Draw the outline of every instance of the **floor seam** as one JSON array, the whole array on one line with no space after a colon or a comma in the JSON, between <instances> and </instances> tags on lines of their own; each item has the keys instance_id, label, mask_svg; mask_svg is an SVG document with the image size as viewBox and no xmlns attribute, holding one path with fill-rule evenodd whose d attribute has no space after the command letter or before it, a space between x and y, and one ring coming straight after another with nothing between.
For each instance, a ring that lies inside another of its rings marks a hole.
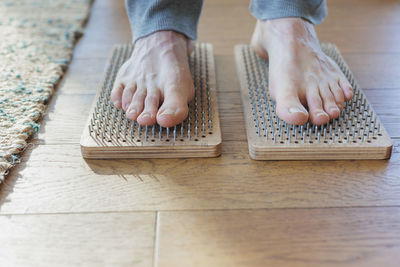
<instances>
[{"instance_id":1,"label":"floor seam","mask_svg":"<svg viewBox=\"0 0 400 267\"><path fill-rule=\"evenodd\" d=\"M154 233L153 256L153 267L159 266L158 265L158 250L159 232L159 211L156 211L155 218L155 226Z\"/></svg>"},{"instance_id":2,"label":"floor seam","mask_svg":"<svg viewBox=\"0 0 400 267\"><path fill-rule=\"evenodd\" d=\"M223 208L209 209L211 208L199 209L179 209L157 210L136 210L114 211L96 211L88 212L90 211L80 212L68 212L46 213L0 213L0 217L3 216L27 216L50 215L78 215L105 214L109 214L116 213L114 214L128 213L157 213L156 219L158 219L159 213L176 212L210 212L233 211L251 211L274 210L301 210L334 209L359 209L396 208L400 208L400 204L398 205L393 205L371 206L338 206L316 207L282 207L260 208L232 208L234 209Z\"/></svg>"}]
</instances>

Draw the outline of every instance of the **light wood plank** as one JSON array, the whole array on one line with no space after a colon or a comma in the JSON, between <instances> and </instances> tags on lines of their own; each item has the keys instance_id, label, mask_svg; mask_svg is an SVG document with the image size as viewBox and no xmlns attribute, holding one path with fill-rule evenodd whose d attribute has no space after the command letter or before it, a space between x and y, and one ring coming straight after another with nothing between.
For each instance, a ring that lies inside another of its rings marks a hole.
<instances>
[{"instance_id":1,"label":"light wood plank","mask_svg":"<svg viewBox=\"0 0 400 267\"><path fill-rule=\"evenodd\" d=\"M397 266L400 261L400 208L352 208L350 209L299 209L236 211L163 212L160 213L158 234L158 266L230 266L311 266Z\"/></svg>"},{"instance_id":2,"label":"light wood plank","mask_svg":"<svg viewBox=\"0 0 400 267\"><path fill-rule=\"evenodd\" d=\"M400 43L399 27L398 25L388 26L373 26L353 27L349 26L336 28L330 28L322 24L316 28L319 39L323 42L331 42L337 45L342 53L400 53L400 48L396 44ZM376 38L371 38L372 35ZM340 18L334 18L338 20Z\"/></svg>"},{"instance_id":3,"label":"light wood plank","mask_svg":"<svg viewBox=\"0 0 400 267\"><path fill-rule=\"evenodd\" d=\"M376 26L395 25L400 25L400 8L398 0L336 0L334 1L328 1L328 16L322 25L326 27L333 28L333 27L338 28L340 27L345 29L349 27Z\"/></svg>"},{"instance_id":4,"label":"light wood plank","mask_svg":"<svg viewBox=\"0 0 400 267\"><path fill-rule=\"evenodd\" d=\"M368 89L363 91L378 115L389 134L393 138L400 138L400 107L399 103L400 95L400 89Z\"/></svg>"},{"instance_id":5,"label":"light wood plank","mask_svg":"<svg viewBox=\"0 0 400 267\"><path fill-rule=\"evenodd\" d=\"M71 143L78 144L85 125L87 117L89 113L91 105L95 95L62 95L56 94L51 98L50 103L45 115L42 119L38 133L34 135L30 142L33 144L62 144Z\"/></svg>"},{"instance_id":6,"label":"light wood plank","mask_svg":"<svg viewBox=\"0 0 400 267\"><path fill-rule=\"evenodd\" d=\"M393 88L400 88L400 54L343 54L345 60L348 64L354 75L356 79L360 84L361 88L371 89L386 88L384 89Z\"/></svg>"},{"instance_id":7,"label":"light wood plank","mask_svg":"<svg viewBox=\"0 0 400 267\"><path fill-rule=\"evenodd\" d=\"M51 215L0 216L0 266L152 266L154 243L155 213L151 212L144 213L128 213L120 214L116 213L96 214L73 214Z\"/></svg>"},{"instance_id":8,"label":"light wood plank","mask_svg":"<svg viewBox=\"0 0 400 267\"><path fill-rule=\"evenodd\" d=\"M41 145L26 152L22 162L12 172L0 189L1 213L45 213L102 211L216 209L312 207L374 206L399 205L400 175L400 153L394 153L390 161L306 161L302 162L284 161L273 161L259 162L250 160L246 153L229 153L230 146L242 146L239 150L235 147L231 149L241 152L248 144L224 142L222 150L226 152L219 158L199 159L152 159L124 160L82 160L79 145Z\"/></svg>"},{"instance_id":9,"label":"light wood plank","mask_svg":"<svg viewBox=\"0 0 400 267\"><path fill-rule=\"evenodd\" d=\"M90 17L85 29L85 33L79 41L74 51L74 59L93 58L107 58L114 44L119 43L131 42L130 28L128 18L125 11L124 0L119 0L107 1L101 0L103 1L94 1Z\"/></svg>"},{"instance_id":10,"label":"light wood plank","mask_svg":"<svg viewBox=\"0 0 400 267\"><path fill-rule=\"evenodd\" d=\"M74 95L79 94L96 94L98 87L101 86L101 81L107 65L107 58L81 59L73 59L69 67L69 68L65 75L61 81L57 89L56 94Z\"/></svg>"}]
</instances>

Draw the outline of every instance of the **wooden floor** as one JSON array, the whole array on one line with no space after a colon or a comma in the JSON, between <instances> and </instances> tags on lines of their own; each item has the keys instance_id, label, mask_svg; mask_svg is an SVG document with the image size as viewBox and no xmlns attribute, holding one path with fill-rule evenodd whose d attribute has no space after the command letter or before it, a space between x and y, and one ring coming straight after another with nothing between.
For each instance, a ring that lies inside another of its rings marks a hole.
<instances>
[{"instance_id":1,"label":"wooden floor","mask_svg":"<svg viewBox=\"0 0 400 267\"><path fill-rule=\"evenodd\" d=\"M336 43L382 120L394 143L393 157L387 161L310 161L300 162L254 161L249 158L244 127L244 121L234 63L233 48L235 44L248 42L255 22L247 10L248 0L206 0L199 28L199 40L213 43L215 49L223 145L221 157L208 159L110 160L84 160L80 155L79 139L112 45L130 41L130 31L122 0L96 0L85 34L77 45L72 63L67 74L52 99L39 133L33 138L20 163L10 174L0 190L0 266L363 266L399 266L400 254L400 2L393 0L341 0L329 1L329 18L317 29L321 40Z\"/></svg>"}]
</instances>

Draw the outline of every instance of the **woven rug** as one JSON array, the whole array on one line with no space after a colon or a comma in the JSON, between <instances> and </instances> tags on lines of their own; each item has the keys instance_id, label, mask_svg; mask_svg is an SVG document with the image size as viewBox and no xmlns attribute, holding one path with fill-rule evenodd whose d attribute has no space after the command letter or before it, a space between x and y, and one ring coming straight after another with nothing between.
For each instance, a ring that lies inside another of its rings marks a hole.
<instances>
[{"instance_id":1,"label":"woven rug","mask_svg":"<svg viewBox=\"0 0 400 267\"><path fill-rule=\"evenodd\" d=\"M52 94L57 83L60 79L71 59L75 41L80 35L89 13L91 0L0 0L0 7L0 184L9 170L9 169L17 163L21 153L26 146L28 137L38 131L38 121L46 108L47 101Z\"/></svg>"}]
</instances>

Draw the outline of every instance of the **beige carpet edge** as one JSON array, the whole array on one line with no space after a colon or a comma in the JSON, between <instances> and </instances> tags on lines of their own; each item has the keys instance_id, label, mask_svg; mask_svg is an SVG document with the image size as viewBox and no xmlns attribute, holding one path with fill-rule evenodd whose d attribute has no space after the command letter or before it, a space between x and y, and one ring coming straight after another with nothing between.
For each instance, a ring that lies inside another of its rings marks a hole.
<instances>
[{"instance_id":1,"label":"beige carpet edge","mask_svg":"<svg viewBox=\"0 0 400 267\"><path fill-rule=\"evenodd\" d=\"M45 103L40 104L33 110L26 115L26 120L23 121L23 125L16 125L21 127L21 133L11 145L10 143L10 148L7 152L3 151L0 151L2 157L0 157L0 185L4 182L11 169L17 165L20 161L20 158L27 147L28 143L27 141L38 131L39 124L48 106L50 100L59 82L66 71L68 66L71 62L70 60L67 64L60 63L59 65L61 70L56 80L49 90L45 91L41 96L45 99ZM74 48L78 40L83 34L90 12L93 0L82 0L82 2L86 4L83 16L79 23L75 24L73 30L73 35L71 38L71 47L69 52L71 59L72 57Z\"/></svg>"}]
</instances>

